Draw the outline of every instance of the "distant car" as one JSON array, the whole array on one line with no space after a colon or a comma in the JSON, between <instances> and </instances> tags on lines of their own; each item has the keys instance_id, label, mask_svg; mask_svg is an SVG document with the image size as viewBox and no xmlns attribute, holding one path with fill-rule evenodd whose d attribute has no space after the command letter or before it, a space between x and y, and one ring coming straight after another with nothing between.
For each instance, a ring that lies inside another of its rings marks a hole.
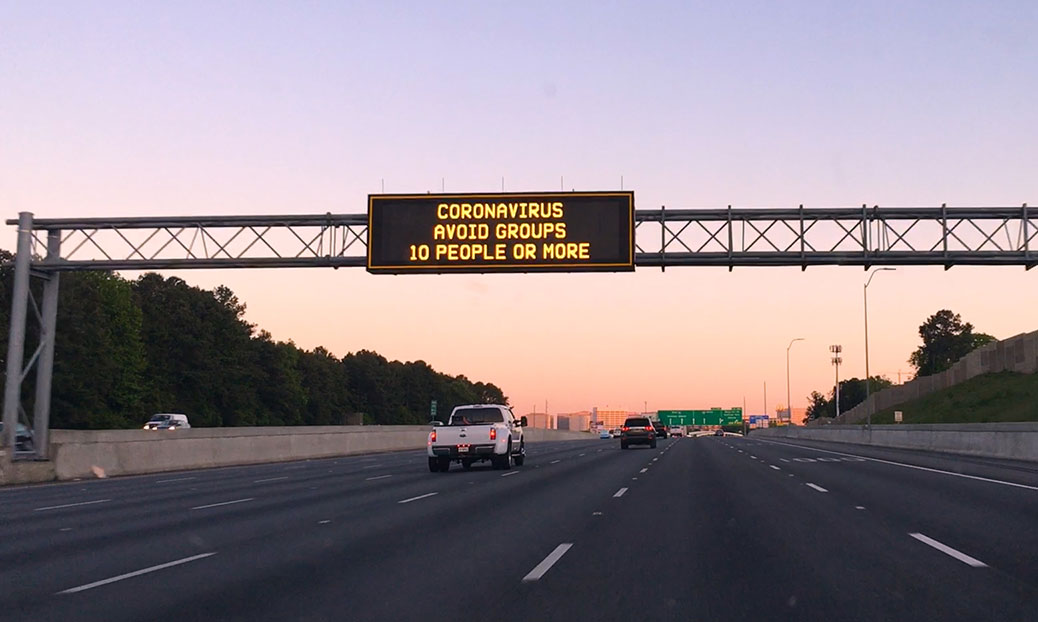
<instances>
[{"instance_id":1,"label":"distant car","mask_svg":"<svg viewBox=\"0 0 1038 622\"><path fill-rule=\"evenodd\" d=\"M657 446L657 440L656 430L652 422L646 417L632 417L625 420L623 427L621 429L621 449L627 449L630 445L637 444L646 444L653 448Z\"/></svg>"},{"instance_id":2,"label":"distant car","mask_svg":"<svg viewBox=\"0 0 1038 622\"><path fill-rule=\"evenodd\" d=\"M186 415L174 413L160 413L152 416L142 429L147 430L173 430L181 428L191 428L190 424Z\"/></svg>"},{"instance_id":3,"label":"distant car","mask_svg":"<svg viewBox=\"0 0 1038 622\"><path fill-rule=\"evenodd\" d=\"M668 431L669 435L673 437L684 437L684 430L682 426L671 426Z\"/></svg>"},{"instance_id":4,"label":"distant car","mask_svg":"<svg viewBox=\"0 0 1038 622\"><path fill-rule=\"evenodd\" d=\"M618 427L609 431L610 435L614 438L619 438L621 435L621 431Z\"/></svg>"},{"instance_id":5,"label":"distant car","mask_svg":"<svg viewBox=\"0 0 1038 622\"><path fill-rule=\"evenodd\" d=\"M599 434L599 438L602 439L610 439L612 438L612 434L607 430L601 430Z\"/></svg>"},{"instance_id":6,"label":"distant car","mask_svg":"<svg viewBox=\"0 0 1038 622\"><path fill-rule=\"evenodd\" d=\"M34 450L33 437L33 431L21 423L16 423L15 452L30 452ZM3 422L0 422L0 435L3 434L4 427Z\"/></svg>"},{"instance_id":7,"label":"distant car","mask_svg":"<svg viewBox=\"0 0 1038 622\"><path fill-rule=\"evenodd\" d=\"M719 429L715 431L714 435L717 436L725 436L725 433L723 429Z\"/></svg>"},{"instance_id":8,"label":"distant car","mask_svg":"<svg viewBox=\"0 0 1038 622\"><path fill-rule=\"evenodd\" d=\"M665 439L668 436L667 427L662 423L658 421L652 421L652 424L656 432L656 437Z\"/></svg>"}]
</instances>

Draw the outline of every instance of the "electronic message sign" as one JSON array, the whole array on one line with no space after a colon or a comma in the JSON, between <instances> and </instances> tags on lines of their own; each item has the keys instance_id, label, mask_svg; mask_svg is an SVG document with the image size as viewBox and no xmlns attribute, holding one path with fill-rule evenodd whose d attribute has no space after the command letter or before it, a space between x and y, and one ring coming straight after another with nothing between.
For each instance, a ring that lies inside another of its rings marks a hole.
<instances>
[{"instance_id":1,"label":"electronic message sign","mask_svg":"<svg viewBox=\"0 0 1038 622\"><path fill-rule=\"evenodd\" d=\"M598 192L388 195L369 195L367 269L374 273L450 272L621 271L634 270L634 192Z\"/></svg>"}]
</instances>

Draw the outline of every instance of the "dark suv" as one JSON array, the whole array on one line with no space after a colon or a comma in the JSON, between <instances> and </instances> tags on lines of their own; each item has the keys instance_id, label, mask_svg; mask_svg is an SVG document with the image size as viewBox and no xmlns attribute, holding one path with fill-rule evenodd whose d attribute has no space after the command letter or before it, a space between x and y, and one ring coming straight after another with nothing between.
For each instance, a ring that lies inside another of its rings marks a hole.
<instances>
[{"instance_id":1,"label":"dark suv","mask_svg":"<svg viewBox=\"0 0 1038 622\"><path fill-rule=\"evenodd\" d=\"M646 417L632 417L626 419L621 429L621 449L626 449L633 444L647 444L652 448L656 448L656 440L657 436L655 428L652 421Z\"/></svg>"},{"instance_id":2,"label":"dark suv","mask_svg":"<svg viewBox=\"0 0 1038 622\"><path fill-rule=\"evenodd\" d=\"M668 438L668 431L666 425L659 421L653 421L652 424L656 432L656 436L659 438L664 439Z\"/></svg>"}]
</instances>

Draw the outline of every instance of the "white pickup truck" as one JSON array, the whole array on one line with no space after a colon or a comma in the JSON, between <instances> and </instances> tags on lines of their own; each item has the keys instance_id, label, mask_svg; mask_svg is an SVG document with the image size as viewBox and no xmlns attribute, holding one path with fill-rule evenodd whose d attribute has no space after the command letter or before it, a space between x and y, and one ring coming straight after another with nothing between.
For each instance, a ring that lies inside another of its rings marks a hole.
<instances>
[{"instance_id":1,"label":"white pickup truck","mask_svg":"<svg viewBox=\"0 0 1038 622\"><path fill-rule=\"evenodd\" d=\"M525 447L523 429L527 424L526 416L517 420L509 407L495 404L476 404L455 407L446 425L434 423L434 428L429 435L427 446L429 468L431 472L447 472L452 461L461 463L464 469L469 469L477 461L490 461L495 469L510 469L512 465L521 466L525 459Z\"/></svg>"}]
</instances>

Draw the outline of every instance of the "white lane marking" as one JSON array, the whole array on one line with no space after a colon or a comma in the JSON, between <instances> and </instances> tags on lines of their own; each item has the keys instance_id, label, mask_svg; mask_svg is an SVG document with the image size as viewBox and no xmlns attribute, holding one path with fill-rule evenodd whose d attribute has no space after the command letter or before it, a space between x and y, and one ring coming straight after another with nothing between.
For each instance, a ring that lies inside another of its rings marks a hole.
<instances>
[{"instance_id":1,"label":"white lane marking","mask_svg":"<svg viewBox=\"0 0 1038 622\"><path fill-rule=\"evenodd\" d=\"M773 441L763 441L770 443L801 448L855 458L859 458L865 461L870 461L907 468L942 474L1014 487L1038 491L1038 486L1033 486L978 476L952 472L921 466L902 463L864 456L828 450L806 447L788 443L784 443Z\"/></svg>"},{"instance_id":2,"label":"white lane marking","mask_svg":"<svg viewBox=\"0 0 1038 622\"><path fill-rule=\"evenodd\" d=\"M365 478L365 481L371 481L388 478L392 477L392 475L379 475L381 476L376 476Z\"/></svg>"},{"instance_id":3,"label":"white lane marking","mask_svg":"<svg viewBox=\"0 0 1038 622\"><path fill-rule=\"evenodd\" d=\"M636 477L632 477L632 481L633 480L635 481L639 479Z\"/></svg>"},{"instance_id":4,"label":"white lane marking","mask_svg":"<svg viewBox=\"0 0 1038 622\"><path fill-rule=\"evenodd\" d=\"M519 474L519 471L512 471L501 475L501 477L505 477Z\"/></svg>"},{"instance_id":5,"label":"white lane marking","mask_svg":"<svg viewBox=\"0 0 1038 622\"><path fill-rule=\"evenodd\" d=\"M185 478L166 479L162 480L158 480L156 483L160 484L163 483L170 483L175 482L193 480L197 477L183 477Z\"/></svg>"},{"instance_id":6,"label":"white lane marking","mask_svg":"<svg viewBox=\"0 0 1038 622\"><path fill-rule=\"evenodd\" d=\"M97 500L84 502L74 503L36 508L32 511L43 511L59 509L104 503L112 501L110 499Z\"/></svg>"},{"instance_id":7,"label":"white lane marking","mask_svg":"<svg viewBox=\"0 0 1038 622\"><path fill-rule=\"evenodd\" d=\"M167 568L187 563L215 555L216 551L189 557L146 568L117 576L61 591L56 594L68 594L80 592L101 586L137 576L150 573Z\"/></svg>"},{"instance_id":8,"label":"white lane marking","mask_svg":"<svg viewBox=\"0 0 1038 622\"><path fill-rule=\"evenodd\" d=\"M572 543L562 543L555 548L551 553L528 573L522 580L523 583L537 581L546 574L551 567L573 546Z\"/></svg>"},{"instance_id":9,"label":"white lane marking","mask_svg":"<svg viewBox=\"0 0 1038 622\"><path fill-rule=\"evenodd\" d=\"M582 453L583 454L579 454L578 457L582 457L586 455Z\"/></svg>"},{"instance_id":10,"label":"white lane marking","mask_svg":"<svg viewBox=\"0 0 1038 622\"><path fill-rule=\"evenodd\" d=\"M986 564L968 555L954 549L921 533L909 533L910 536L972 567L980 568L988 566Z\"/></svg>"},{"instance_id":11,"label":"white lane marking","mask_svg":"<svg viewBox=\"0 0 1038 622\"><path fill-rule=\"evenodd\" d=\"M362 467L362 469L378 468L382 466L381 464L373 464L371 465L367 465Z\"/></svg>"},{"instance_id":12,"label":"white lane marking","mask_svg":"<svg viewBox=\"0 0 1038 622\"><path fill-rule=\"evenodd\" d=\"M646 473L648 469L649 468L644 468L640 470L639 473Z\"/></svg>"},{"instance_id":13,"label":"white lane marking","mask_svg":"<svg viewBox=\"0 0 1038 622\"><path fill-rule=\"evenodd\" d=\"M318 524L328 524L332 521L328 520L323 520L318 522L320 523Z\"/></svg>"},{"instance_id":14,"label":"white lane marking","mask_svg":"<svg viewBox=\"0 0 1038 622\"><path fill-rule=\"evenodd\" d=\"M217 503L204 505L200 506L192 507L191 510L197 510L228 505L241 503L251 501L255 498L246 498L224 502Z\"/></svg>"},{"instance_id":15,"label":"white lane marking","mask_svg":"<svg viewBox=\"0 0 1038 622\"><path fill-rule=\"evenodd\" d=\"M64 527L65 528L61 528L59 531L63 532L67 532L72 530L72 528Z\"/></svg>"},{"instance_id":16,"label":"white lane marking","mask_svg":"<svg viewBox=\"0 0 1038 622\"><path fill-rule=\"evenodd\" d=\"M757 457L753 455L749 456L752 458L750 459L757 459Z\"/></svg>"},{"instance_id":17,"label":"white lane marking","mask_svg":"<svg viewBox=\"0 0 1038 622\"><path fill-rule=\"evenodd\" d=\"M780 467L779 467L775 465L769 465L769 467L775 470L781 470Z\"/></svg>"},{"instance_id":18,"label":"white lane marking","mask_svg":"<svg viewBox=\"0 0 1038 622\"><path fill-rule=\"evenodd\" d=\"M812 488L819 492L825 493L829 491L828 490L822 487L812 483L809 482L805 484L807 485L807 486Z\"/></svg>"},{"instance_id":19,"label":"white lane marking","mask_svg":"<svg viewBox=\"0 0 1038 622\"><path fill-rule=\"evenodd\" d=\"M743 450L739 449L741 450L738 450L739 453L744 453Z\"/></svg>"},{"instance_id":20,"label":"white lane marking","mask_svg":"<svg viewBox=\"0 0 1038 622\"><path fill-rule=\"evenodd\" d=\"M258 480L254 480L253 484L254 483L262 483L289 479L289 476L280 476L282 477L267 478Z\"/></svg>"},{"instance_id":21,"label":"white lane marking","mask_svg":"<svg viewBox=\"0 0 1038 622\"><path fill-rule=\"evenodd\" d=\"M863 510L866 508L863 506L855 506L855 509L858 510Z\"/></svg>"},{"instance_id":22,"label":"white lane marking","mask_svg":"<svg viewBox=\"0 0 1038 622\"><path fill-rule=\"evenodd\" d=\"M628 487L622 487L615 493L614 493L613 497L617 498L621 497L628 491Z\"/></svg>"},{"instance_id":23,"label":"white lane marking","mask_svg":"<svg viewBox=\"0 0 1038 622\"><path fill-rule=\"evenodd\" d=\"M426 498L437 495L439 492L432 492L428 493L414 497L398 501L398 504L403 504Z\"/></svg>"},{"instance_id":24,"label":"white lane marking","mask_svg":"<svg viewBox=\"0 0 1038 622\"><path fill-rule=\"evenodd\" d=\"M552 461L551 460L550 464L555 464L561 461L557 459Z\"/></svg>"},{"instance_id":25,"label":"white lane marking","mask_svg":"<svg viewBox=\"0 0 1038 622\"><path fill-rule=\"evenodd\" d=\"M789 460L784 458L780 458L780 461L788 463L791 461Z\"/></svg>"},{"instance_id":26,"label":"white lane marking","mask_svg":"<svg viewBox=\"0 0 1038 622\"><path fill-rule=\"evenodd\" d=\"M788 474L789 477L794 477L794 474Z\"/></svg>"},{"instance_id":27,"label":"white lane marking","mask_svg":"<svg viewBox=\"0 0 1038 622\"><path fill-rule=\"evenodd\" d=\"M654 458L653 457L652 462L656 462L658 459L659 458Z\"/></svg>"}]
</instances>

